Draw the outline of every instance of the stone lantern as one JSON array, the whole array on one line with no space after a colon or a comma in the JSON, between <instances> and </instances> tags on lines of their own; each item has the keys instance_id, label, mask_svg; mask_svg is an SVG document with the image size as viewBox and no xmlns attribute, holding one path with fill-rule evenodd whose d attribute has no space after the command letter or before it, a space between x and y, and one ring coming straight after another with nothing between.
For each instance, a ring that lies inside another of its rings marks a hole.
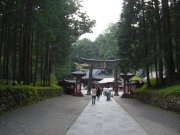
<instances>
[{"instance_id":1,"label":"stone lantern","mask_svg":"<svg viewBox=\"0 0 180 135\"><path fill-rule=\"evenodd\" d=\"M71 72L71 73L76 79L76 81L74 93L73 95L76 96L83 96L82 92L81 91L82 77L86 75L86 73L81 71L74 71L76 72Z\"/></svg>"}]
</instances>

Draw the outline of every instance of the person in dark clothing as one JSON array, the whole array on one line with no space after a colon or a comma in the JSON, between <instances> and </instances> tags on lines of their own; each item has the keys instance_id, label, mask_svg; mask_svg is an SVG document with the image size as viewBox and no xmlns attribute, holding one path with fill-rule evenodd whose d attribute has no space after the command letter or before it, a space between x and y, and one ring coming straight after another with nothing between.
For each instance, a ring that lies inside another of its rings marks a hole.
<instances>
[{"instance_id":1,"label":"person in dark clothing","mask_svg":"<svg viewBox=\"0 0 180 135\"><path fill-rule=\"evenodd\" d=\"M99 86L97 89L96 95L97 97L97 101L99 101L101 93L101 90Z\"/></svg>"}]
</instances>

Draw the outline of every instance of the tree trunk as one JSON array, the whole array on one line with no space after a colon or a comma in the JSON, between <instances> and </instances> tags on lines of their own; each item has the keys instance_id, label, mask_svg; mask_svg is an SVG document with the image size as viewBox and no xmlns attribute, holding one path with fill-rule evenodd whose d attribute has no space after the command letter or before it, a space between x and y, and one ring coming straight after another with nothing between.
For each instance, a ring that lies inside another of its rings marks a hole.
<instances>
[{"instance_id":1,"label":"tree trunk","mask_svg":"<svg viewBox=\"0 0 180 135\"><path fill-rule=\"evenodd\" d=\"M34 87L37 80L37 70L38 62L39 56L38 58L39 55L37 50L36 52L36 56L35 65L34 74L33 85Z\"/></svg>"},{"instance_id":2,"label":"tree trunk","mask_svg":"<svg viewBox=\"0 0 180 135\"><path fill-rule=\"evenodd\" d=\"M2 55L3 45L4 41L5 27L5 17L4 16L0 19L2 19L1 28L0 42L0 79L4 78L2 76L3 73L2 66L1 60L2 61L1 59Z\"/></svg>"},{"instance_id":3,"label":"tree trunk","mask_svg":"<svg viewBox=\"0 0 180 135\"><path fill-rule=\"evenodd\" d=\"M49 76L48 79L48 84L50 87L51 82L51 78L52 66L52 51L50 47L49 52L49 63L48 76Z\"/></svg>"},{"instance_id":4,"label":"tree trunk","mask_svg":"<svg viewBox=\"0 0 180 135\"><path fill-rule=\"evenodd\" d=\"M31 42L31 46L30 49L31 47L30 56L30 83L34 82L33 81L33 45L34 35L32 31L32 36L30 37L32 37Z\"/></svg>"},{"instance_id":5,"label":"tree trunk","mask_svg":"<svg viewBox=\"0 0 180 135\"><path fill-rule=\"evenodd\" d=\"M4 49L3 53L4 51L3 55L3 59L2 72L2 78L5 79L6 79L6 75L7 73L6 68L7 70L6 65L7 60L6 62L7 59L6 57L7 55L7 37L8 29L8 25L7 21L8 23L7 18L6 16L5 23L4 28L5 26L4 31L5 29L4 36Z\"/></svg>"},{"instance_id":6,"label":"tree trunk","mask_svg":"<svg viewBox=\"0 0 180 135\"><path fill-rule=\"evenodd\" d=\"M23 59L22 63L23 65L23 78L24 84L29 84L30 82L30 57L31 47L32 41L31 43L32 36L31 38L32 34L32 13L33 5L32 1L26 1L26 8L25 12L26 14L24 22L24 30L23 45L23 51L22 55Z\"/></svg>"},{"instance_id":7,"label":"tree trunk","mask_svg":"<svg viewBox=\"0 0 180 135\"><path fill-rule=\"evenodd\" d=\"M180 0L178 3L177 0L174 0L174 15L175 19L174 17L175 21L175 50L176 62L176 66L178 78L180 78Z\"/></svg>"},{"instance_id":8,"label":"tree trunk","mask_svg":"<svg viewBox=\"0 0 180 135\"><path fill-rule=\"evenodd\" d=\"M39 59L39 47L38 47L40 43L40 45L42 44L38 41L40 41L39 33L37 31L36 38L37 42L36 40L36 46L37 48L33 50L37 51L36 52L35 65L34 73L33 78L33 86L37 85L36 84L37 78L37 74Z\"/></svg>"},{"instance_id":9,"label":"tree trunk","mask_svg":"<svg viewBox=\"0 0 180 135\"><path fill-rule=\"evenodd\" d=\"M10 24L8 25L8 30L7 30L7 52L6 52L6 64L5 67L6 67L6 75L5 75L6 83L8 84L9 83L9 59L11 54L10 54L10 28L11 27ZM10 22L9 22L10 23Z\"/></svg>"},{"instance_id":10,"label":"tree trunk","mask_svg":"<svg viewBox=\"0 0 180 135\"><path fill-rule=\"evenodd\" d=\"M41 86L43 86L43 75L44 71L43 70L43 64L44 66L43 62L44 64L44 59L42 58L44 58L42 54L41 59L40 72L40 74Z\"/></svg>"},{"instance_id":11,"label":"tree trunk","mask_svg":"<svg viewBox=\"0 0 180 135\"><path fill-rule=\"evenodd\" d=\"M146 70L147 82L147 86L148 88L151 87L150 79L149 74L149 67L150 66L146 65Z\"/></svg>"},{"instance_id":12,"label":"tree trunk","mask_svg":"<svg viewBox=\"0 0 180 135\"><path fill-rule=\"evenodd\" d=\"M47 84L47 63L48 65L47 60L47 49L44 55L44 67L43 72L44 70L43 75L43 86L46 86Z\"/></svg>"},{"instance_id":13,"label":"tree trunk","mask_svg":"<svg viewBox=\"0 0 180 135\"><path fill-rule=\"evenodd\" d=\"M169 9L168 0L162 0L162 4L163 20L163 28L164 40L163 38L164 42L164 57L166 69L166 75L167 83L169 84L173 82L175 73L175 68L173 56L172 41L171 31L170 18Z\"/></svg>"},{"instance_id":14,"label":"tree trunk","mask_svg":"<svg viewBox=\"0 0 180 135\"><path fill-rule=\"evenodd\" d=\"M17 72L16 70L17 68L16 69L17 65L16 63L17 63L16 59L17 55L16 52L17 54L16 48L17 50L17 22L18 21L14 20L15 25L14 28L14 44L12 48L13 48L13 58L11 59L13 59L12 63L13 67L12 72L12 76L13 82L17 80Z\"/></svg>"},{"instance_id":15,"label":"tree trunk","mask_svg":"<svg viewBox=\"0 0 180 135\"><path fill-rule=\"evenodd\" d=\"M18 70L19 73L18 74L19 78L18 76L18 81L20 84L22 80L23 82L23 67L22 60L23 62L22 51L23 53L22 46L23 33L23 29L21 24L20 26L20 33L19 37L20 35L19 40L19 72ZM22 20L21 21L22 23Z\"/></svg>"},{"instance_id":16,"label":"tree trunk","mask_svg":"<svg viewBox=\"0 0 180 135\"><path fill-rule=\"evenodd\" d=\"M10 77L9 70L9 59L11 55L10 51L11 47L10 49L11 41L10 42L11 29L11 25L12 17L11 13L9 13L7 19L7 26L6 24L7 28L6 37L5 36L6 43L6 47L4 55L4 63L5 65L4 66L5 70L4 79L6 79L6 82L8 85L9 81L9 75Z\"/></svg>"},{"instance_id":17,"label":"tree trunk","mask_svg":"<svg viewBox=\"0 0 180 135\"><path fill-rule=\"evenodd\" d=\"M142 15L143 19L142 22L143 20L142 24L143 22L143 34L142 32L143 36L143 44L145 47L145 57L147 58L148 57L149 49L146 43L147 43L146 34L146 29L145 14L145 4L144 0L140 1L142 2L142 11L143 15L142 13L143 17ZM145 66L146 70L147 82L147 87L151 87L150 79L149 74L149 63L146 63Z\"/></svg>"},{"instance_id":18,"label":"tree trunk","mask_svg":"<svg viewBox=\"0 0 180 135\"><path fill-rule=\"evenodd\" d=\"M23 37L24 29L24 21L25 17L23 16L25 16L24 11L24 2L26 1L21 0L20 15L21 17L19 23L19 30L20 28L19 33L20 33L18 43L19 41L19 49L18 47L19 51L19 59L18 57L19 61L19 65L17 66L19 66L18 70L19 68L18 75L18 81L21 85L23 82L23 76L24 70L23 65L24 67L23 62L23 51L24 53L23 46L23 41L24 35Z\"/></svg>"},{"instance_id":19,"label":"tree trunk","mask_svg":"<svg viewBox=\"0 0 180 135\"><path fill-rule=\"evenodd\" d=\"M153 78L153 69L152 65L150 66L151 78Z\"/></svg>"},{"instance_id":20,"label":"tree trunk","mask_svg":"<svg viewBox=\"0 0 180 135\"><path fill-rule=\"evenodd\" d=\"M157 45L158 53L160 54L158 58L158 62L159 76L159 80L158 82L160 86L163 84L163 63L162 56L163 58L162 45L161 37L162 39L161 32L161 24L159 10L159 5L158 1L159 2L158 0L154 0L155 8L155 17L156 33Z\"/></svg>"},{"instance_id":21,"label":"tree trunk","mask_svg":"<svg viewBox=\"0 0 180 135\"><path fill-rule=\"evenodd\" d=\"M153 40L154 38L153 42L154 46L154 51L156 55L157 53L158 49L157 51L158 46L157 41L156 30L155 19L153 22ZM158 74L158 70L157 63L158 57L155 57L154 59L155 71L156 81L156 85L159 85Z\"/></svg>"}]
</instances>

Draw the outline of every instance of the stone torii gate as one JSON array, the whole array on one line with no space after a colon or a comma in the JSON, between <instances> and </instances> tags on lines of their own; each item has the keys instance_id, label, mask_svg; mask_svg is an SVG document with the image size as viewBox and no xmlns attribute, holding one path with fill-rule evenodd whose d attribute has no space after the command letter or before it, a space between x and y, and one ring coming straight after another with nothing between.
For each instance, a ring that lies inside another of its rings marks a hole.
<instances>
[{"instance_id":1,"label":"stone torii gate","mask_svg":"<svg viewBox=\"0 0 180 135\"><path fill-rule=\"evenodd\" d=\"M112 63L116 64L114 66L114 84L115 94L113 95L118 96L119 96L118 92L118 88L117 77L118 79L117 75L118 77L117 72L117 62L121 60L122 59L107 60L102 60L88 59L80 57L81 60L90 64L91 64L89 72L89 76L88 87L87 95L90 95L90 91L92 86L92 75L93 67L94 63L100 63L101 68L105 68L104 69L107 67L107 63Z\"/></svg>"}]
</instances>

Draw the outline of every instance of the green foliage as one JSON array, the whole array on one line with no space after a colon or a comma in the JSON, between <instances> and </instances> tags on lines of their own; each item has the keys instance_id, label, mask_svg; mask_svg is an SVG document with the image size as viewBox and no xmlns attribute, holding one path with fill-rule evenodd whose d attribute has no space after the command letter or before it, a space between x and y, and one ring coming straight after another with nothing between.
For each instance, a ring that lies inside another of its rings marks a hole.
<instances>
[{"instance_id":1,"label":"green foliage","mask_svg":"<svg viewBox=\"0 0 180 135\"><path fill-rule=\"evenodd\" d=\"M166 71L166 81L171 84L174 80L175 76L175 68L178 75L180 72L180 63L178 59L179 55L179 44L180 46L179 34L178 34L180 30L179 27L180 26L179 13L180 2L177 0L172 1L164 0L123 0L123 8L122 13L120 16L118 34L118 42L119 50L118 55L120 59L128 58L119 64L121 71L125 73L135 71L139 69L145 68L147 72L149 72L149 66L155 66L157 71L159 75L158 82L161 86L163 82L163 77L162 73L164 68ZM173 63L175 59L176 64ZM148 75L150 73L145 73ZM148 83L149 87L151 85ZM146 78L149 79L149 77Z\"/></svg>"},{"instance_id":2,"label":"green foliage","mask_svg":"<svg viewBox=\"0 0 180 135\"><path fill-rule=\"evenodd\" d=\"M96 38L96 40L92 42L91 40L87 39L86 38L78 41L74 44L73 49L73 57L77 57L78 56L90 59L113 59L117 58L117 54L118 46L116 34L118 26L116 22L115 24L110 24L106 30Z\"/></svg>"},{"instance_id":3,"label":"green foliage","mask_svg":"<svg viewBox=\"0 0 180 135\"><path fill-rule=\"evenodd\" d=\"M81 35L87 32L91 32L91 28L94 26L95 22L90 20L87 14L81 11L81 5L80 1L76 0L64 0L62 1L58 1L59 5L60 3L62 5L60 6L56 3L58 5L55 5L57 13L56 11L56 13L58 17L59 20L56 20L59 22L55 22L55 26L53 23L53 28L54 26L56 36L52 43L53 47L53 57L55 61L56 73L55 73L58 77L60 76L64 76L71 73L73 65L70 54L71 52L72 46L71 46L79 37ZM59 12L59 7L62 7L60 8L62 12ZM52 10L54 10L54 8L49 9Z\"/></svg>"},{"instance_id":4,"label":"green foliage","mask_svg":"<svg viewBox=\"0 0 180 135\"><path fill-rule=\"evenodd\" d=\"M0 38L0 50L5 54L0 53L0 60L4 60L0 62L0 79L4 79L7 83L11 80L21 82L22 80L24 84L29 84L33 83L35 84L37 80L43 81L42 85L50 85L50 80L51 74L54 70L57 71L59 67L64 69L69 66L69 70L71 68L72 64L69 57L72 48L72 44L75 43L80 36L85 33L92 32L91 29L95 24L95 21L90 20L89 16L85 12L81 10L81 1L77 0L53 0L23 1L3 0L0 3L0 21L0 32L1 30ZM62 74L69 72L71 72L66 70ZM10 31L6 32L7 28ZM60 71L55 75L59 74Z\"/></svg>"},{"instance_id":5,"label":"green foliage","mask_svg":"<svg viewBox=\"0 0 180 135\"><path fill-rule=\"evenodd\" d=\"M118 46L117 37L117 32L118 24L116 23L112 24L109 24L108 28L102 33L97 37L95 41L92 41L86 38L80 40L76 42L73 46L72 54L72 58L75 63L79 63L81 64L76 64L76 69L78 70L84 67L85 68L89 67L88 66L80 65L82 64L80 60L77 58L81 57L89 59L95 59L100 60L98 59L107 60L117 59ZM114 68L113 65L114 64L107 64L108 68ZM97 64L96 66L98 67L101 66Z\"/></svg>"},{"instance_id":6,"label":"green foliage","mask_svg":"<svg viewBox=\"0 0 180 135\"><path fill-rule=\"evenodd\" d=\"M139 20L137 20L136 14L137 14L139 10L136 4L138 3L137 0L132 1L130 0L124 0L123 5L123 11L119 22L118 33L118 44L119 48L118 55L120 59L125 59L119 63L119 64L121 71L122 72L126 74L128 72L132 72L137 69L138 69L141 62L141 59L139 58L143 58L145 57L141 57L137 54L142 54L140 45L138 45L139 43L137 39L138 38L136 35L137 31L137 27L136 27Z\"/></svg>"},{"instance_id":7,"label":"green foliage","mask_svg":"<svg viewBox=\"0 0 180 135\"><path fill-rule=\"evenodd\" d=\"M105 33L100 34L96 39L94 42L95 46L97 46L98 53L100 58L103 59L116 59L117 57L118 44L117 39L117 34L118 24L116 23L112 24L109 24L108 28L103 32Z\"/></svg>"},{"instance_id":8,"label":"green foliage","mask_svg":"<svg viewBox=\"0 0 180 135\"><path fill-rule=\"evenodd\" d=\"M159 90L160 93L164 93L165 95L176 94L180 95L180 84L175 84L177 85L169 86Z\"/></svg>"},{"instance_id":9,"label":"green foliage","mask_svg":"<svg viewBox=\"0 0 180 135\"><path fill-rule=\"evenodd\" d=\"M72 57L72 53L67 59L65 63L63 64L59 64L55 65L58 67L56 67L55 76L58 78L70 77L71 73L71 72L75 70L75 68Z\"/></svg>"},{"instance_id":10,"label":"green foliage","mask_svg":"<svg viewBox=\"0 0 180 135\"><path fill-rule=\"evenodd\" d=\"M50 79L51 84L57 84L57 79L55 75L56 74L51 74L50 77L51 81Z\"/></svg>"},{"instance_id":11,"label":"green foliage","mask_svg":"<svg viewBox=\"0 0 180 135\"><path fill-rule=\"evenodd\" d=\"M98 55L96 46L94 45L92 41L86 38L81 40L80 40L75 43L73 47L74 55L77 55L74 57L81 56L79 57L90 58L95 58L99 57L96 55Z\"/></svg>"},{"instance_id":12,"label":"green foliage","mask_svg":"<svg viewBox=\"0 0 180 135\"><path fill-rule=\"evenodd\" d=\"M156 78L151 78L150 81L150 83L152 87L156 85ZM147 83L147 80L144 82Z\"/></svg>"},{"instance_id":13,"label":"green foliage","mask_svg":"<svg viewBox=\"0 0 180 135\"><path fill-rule=\"evenodd\" d=\"M157 84L156 83L156 79L155 78L151 78L150 80L151 86L150 88L147 88L147 80L144 81L144 85L140 88L140 91L150 90L154 90L152 89L155 88Z\"/></svg>"},{"instance_id":14,"label":"green foliage","mask_svg":"<svg viewBox=\"0 0 180 135\"><path fill-rule=\"evenodd\" d=\"M137 80L138 81L143 80L138 76L134 76L129 79L134 81Z\"/></svg>"},{"instance_id":15,"label":"green foliage","mask_svg":"<svg viewBox=\"0 0 180 135\"><path fill-rule=\"evenodd\" d=\"M83 64L75 63L76 67L76 71L77 70L89 69L89 65L87 64Z\"/></svg>"},{"instance_id":16,"label":"green foliage","mask_svg":"<svg viewBox=\"0 0 180 135\"><path fill-rule=\"evenodd\" d=\"M146 103L147 103L158 106L165 109L175 111L180 112L179 100L180 98L180 84L175 84L177 85L174 85L162 88L156 89L148 89L144 87L136 91L134 91L134 97Z\"/></svg>"},{"instance_id":17,"label":"green foliage","mask_svg":"<svg viewBox=\"0 0 180 135\"><path fill-rule=\"evenodd\" d=\"M14 86L10 85L2 85L1 83L0 88L0 106L3 105L3 108L0 108L0 113L3 111L7 111L15 108L19 106L30 104L34 103L47 98L61 95L61 87L57 86L58 85L53 85L50 87L35 87L27 85L18 85Z\"/></svg>"},{"instance_id":18,"label":"green foliage","mask_svg":"<svg viewBox=\"0 0 180 135\"><path fill-rule=\"evenodd\" d=\"M141 93L152 92L157 92L162 95L167 95L176 94L180 94L180 84L178 84L174 85L161 88L155 88L157 89L153 88L147 88L147 86L145 83L141 88L136 91ZM156 85L156 82L155 84L156 80L155 79L151 79L151 84Z\"/></svg>"}]
</instances>

